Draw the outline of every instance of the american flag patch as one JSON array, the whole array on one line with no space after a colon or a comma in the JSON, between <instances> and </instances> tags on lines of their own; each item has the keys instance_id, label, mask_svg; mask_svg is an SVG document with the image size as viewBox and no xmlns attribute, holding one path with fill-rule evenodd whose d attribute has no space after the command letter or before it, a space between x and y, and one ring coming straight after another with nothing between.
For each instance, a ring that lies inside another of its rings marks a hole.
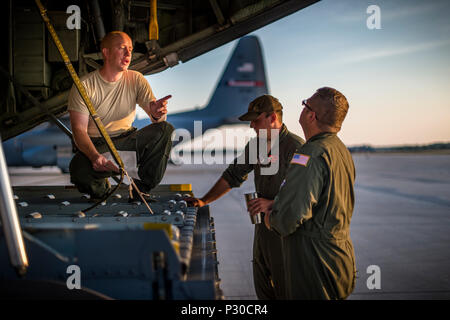
<instances>
[{"instance_id":1,"label":"american flag patch","mask_svg":"<svg viewBox=\"0 0 450 320\"><path fill-rule=\"evenodd\" d=\"M291 162L289 163L293 163L305 166L306 167L310 157L306 155L295 153L292 158Z\"/></svg>"}]
</instances>

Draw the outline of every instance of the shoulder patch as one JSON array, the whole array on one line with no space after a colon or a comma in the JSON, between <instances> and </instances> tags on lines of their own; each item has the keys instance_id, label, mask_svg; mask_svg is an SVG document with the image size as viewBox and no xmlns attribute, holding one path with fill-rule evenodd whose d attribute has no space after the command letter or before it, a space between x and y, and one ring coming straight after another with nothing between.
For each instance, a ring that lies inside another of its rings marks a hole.
<instances>
[{"instance_id":1,"label":"shoulder patch","mask_svg":"<svg viewBox=\"0 0 450 320\"><path fill-rule=\"evenodd\" d=\"M292 163L304 166L306 167L308 162L310 158L310 156L302 154L296 153L295 152L290 163L292 164Z\"/></svg>"}]
</instances>

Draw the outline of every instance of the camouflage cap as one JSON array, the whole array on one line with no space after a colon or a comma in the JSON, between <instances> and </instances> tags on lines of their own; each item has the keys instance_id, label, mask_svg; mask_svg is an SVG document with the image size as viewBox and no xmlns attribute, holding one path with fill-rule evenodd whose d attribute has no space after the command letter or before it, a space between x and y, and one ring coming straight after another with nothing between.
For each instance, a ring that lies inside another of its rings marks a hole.
<instances>
[{"instance_id":1,"label":"camouflage cap","mask_svg":"<svg viewBox=\"0 0 450 320\"><path fill-rule=\"evenodd\" d=\"M282 110L282 106L280 102L274 97L270 95L262 95L254 100L250 103L248 108L248 112L243 115L239 117L239 120L244 121L250 121L255 120L258 116L264 112L270 113L277 111Z\"/></svg>"}]
</instances>

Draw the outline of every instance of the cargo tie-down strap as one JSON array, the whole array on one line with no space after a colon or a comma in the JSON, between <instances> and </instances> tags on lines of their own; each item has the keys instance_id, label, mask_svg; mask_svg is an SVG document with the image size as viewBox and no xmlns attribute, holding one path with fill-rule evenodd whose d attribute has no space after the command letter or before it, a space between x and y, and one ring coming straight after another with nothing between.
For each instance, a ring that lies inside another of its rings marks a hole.
<instances>
[{"instance_id":1,"label":"cargo tie-down strap","mask_svg":"<svg viewBox=\"0 0 450 320\"><path fill-rule=\"evenodd\" d=\"M39 0L35 0L41 15L54 42L78 90L86 105L93 120L101 135L105 140L109 150L113 158L119 167L121 177L115 188L114 188L99 201L92 206L80 212L83 214L97 206L103 202L117 190L123 180L125 174L128 178L130 182L130 187L134 188L141 199L151 214L153 214L152 210L142 194L134 182L125 169L125 166L112 141L105 129L85 89L73 67L67 54L60 41L58 36L47 15L47 11L43 6ZM131 189L130 194L131 196Z\"/></svg>"}]
</instances>

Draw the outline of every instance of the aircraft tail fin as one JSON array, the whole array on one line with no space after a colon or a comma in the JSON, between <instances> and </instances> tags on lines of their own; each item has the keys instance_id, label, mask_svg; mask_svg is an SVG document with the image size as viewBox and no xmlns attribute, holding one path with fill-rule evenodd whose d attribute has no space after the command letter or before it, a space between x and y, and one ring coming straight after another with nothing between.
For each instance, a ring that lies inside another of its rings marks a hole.
<instances>
[{"instance_id":1,"label":"aircraft tail fin","mask_svg":"<svg viewBox=\"0 0 450 320\"><path fill-rule=\"evenodd\" d=\"M237 118L247 111L248 104L257 97L268 93L268 84L266 78L265 68L261 46L257 36L246 36L240 39L231 56L207 106L204 111L212 115L222 115L225 119L225 123L241 123Z\"/></svg>"}]
</instances>

